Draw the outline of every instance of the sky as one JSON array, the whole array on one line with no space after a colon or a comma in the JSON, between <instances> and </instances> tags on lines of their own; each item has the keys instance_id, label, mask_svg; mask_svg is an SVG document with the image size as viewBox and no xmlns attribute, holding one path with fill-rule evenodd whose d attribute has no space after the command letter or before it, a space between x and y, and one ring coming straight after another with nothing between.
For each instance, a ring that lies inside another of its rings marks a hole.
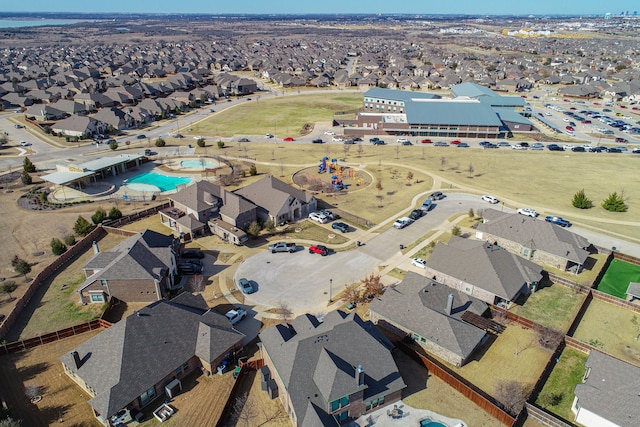
<instances>
[{"instance_id":1,"label":"sky","mask_svg":"<svg viewBox=\"0 0 640 427\"><path fill-rule=\"evenodd\" d=\"M491 15L500 14L535 15L558 14L586 15L628 12L640 11L640 3L636 0L612 0L608 1L582 0L545 0L527 1L505 0L452 0L448 1L426 0L403 0L399 1L379 0L319 0L314 1L298 0L155 0L117 0L95 1L67 0L32 0L25 2L3 0L0 8L0 12L32 12L133 13L176 13L233 14L237 13L260 14L279 14L290 13L294 14L315 13L333 14L338 13L375 13L390 14L394 13L425 14L458 14Z\"/></svg>"}]
</instances>

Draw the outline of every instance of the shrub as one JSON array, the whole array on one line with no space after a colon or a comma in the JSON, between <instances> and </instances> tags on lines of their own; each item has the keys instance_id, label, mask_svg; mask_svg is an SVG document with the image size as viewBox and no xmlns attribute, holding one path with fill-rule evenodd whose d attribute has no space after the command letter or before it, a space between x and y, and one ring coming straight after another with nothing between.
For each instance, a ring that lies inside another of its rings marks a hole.
<instances>
[{"instance_id":1,"label":"shrub","mask_svg":"<svg viewBox=\"0 0 640 427\"><path fill-rule=\"evenodd\" d=\"M55 237L51 239L50 244L52 252L54 255L58 256L64 253L67 249L66 245L60 240L59 239Z\"/></svg>"},{"instance_id":2,"label":"shrub","mask_svg":"<svg viewBox=\"0 0 640 427\"><path fill-rule=\"evenodd\" d=\"M158 147L164 147L166 144L165 140L162 138L158 138L155 142L155 146Z\"/></svg>"},{"instance_id":3,"label":"shrub","mask_svg":"<svg viewBox=\"0 0 640 427\"><path fill-rule=\"evenodd\" d=\"M21 175L21 181L24 185L28 185L32 184L32 177L25 171L23 171Z\"/></svg>"},{"instance_id":4,"label":"shrub","mask_svg":"<svg viewBox=\"0 0 640 427\"><path fill-rule=\"evenodd\" d=\"M474 218L475 216L475 214L473 208L470 208L468 212L469 219L470 218Z\"/></svg>"},{"instance_id":5,"label":"shrub","mask_svg":"<svg viewBox=\"0 0 640 427\"><path fill-rule=\"evenodd\" d=\"M587 209L592 207L593 206L592 202L586 195L584 189L580 189L577 193L576 192L572 200L572 205L577 208L582 209Z\"/></svg>"},{"instance_id":6,"label":"shrub","mask_svg":"<svg viewBox=\"0 0 640 427\"><path fill-rule=\"evenodd\" d=\"M255 221L253 221L248 227L246 231L248 234L254 237L258 236L261 230L261 228L259 224Z\"/></svg>"},{"instance_id":7,"label":"shrub","mask_svg":"<svg viewBox=\"0 0 640 427\"><path fill-rule=\"evenodd\" d=\"M107 215L106 211L99 207L91 217L92 222L96 225L101 223L106 219Z\"/></svg>"},{"instance_id":8,"label":"shrub","mask_svg":"<svg viewBox=\"0 0 640 427\"><path fill-rule=\"evenodd\" d=\"M257 169L255 165L256 164L252 164L249 170L249 174L252 176L254 176L258 174Z\"/></svg>"},{"instance_id":9,"label":"shrub","mask_svg":"<svg viewBox=\"0 0 640 427\"><path fill-rule=\"evenodd\" d=\"M204 147L205 145L205 139L203 138L199 138L196 142L196 143L198 146L199 147Z\"/></svg>"},{"instance_id":10,"label":"shrub","mask_svg":"<svg viewBox=\"0 0 640 427\"><path fill-rule=\"evenodd\" d=\"M224 142L219 140L218 142L217 140L217 147L221 149L224 148L225 144Z\"/></svg>"},{"instance_id":11,"label":"shrub","mask_svg":"<svg viewBox=\"0 0 640 427\"><path fill-rule=\"evenodd\" d=\"M624 196L622 193L618 196L617 192L613 192L603 201L602 206L605 210L613 212L627 212L627 206L625 203Z\"/></svg>"},{"instance_id":12,"label":"shrub","mask_svg":"<svg viewBox=\"0 0 640 427\"><path fill-rule=\"evenodd\" d=\"M109 143L109 148L112 150L116 150L118 147L118 143L115 141L113 141Z\"/></svg>"},{"instance_id":13,"label":"shrub","mask_svg":"<svg viewBox=\"0 0 640 427\"><path fill-rule=\"evenodd\" d=\"M461 235L461 231L460 227L456 225L452 228L451 232L453 236L459 236Z\"/></svg>"},{"instance_id":14,"label":"shrub","mask_svg":"<svg viewBox=\"0 0 640 427\"><path fill-rule=\"evenodd\" d=\"M264 229L265 229L270 232L273 232L275 229L275 225L273 220L272 219L268 219L263 225Z\"/></svg>"},{"instance_id":15,"label":"shrub","mask_svg":"<svg viewBox=\"0 0 640 427\"><path fill-rule=\"evenodd\" d=\"M86 219L81 216L78 216L73 228L74 232L80 236L85 236L89 234L93 229L95 226L90 223Z\"/></svg>"},{"instance_id":16,"label":"shrub","mask_svg":"<svg viewBox=\"0 0 640 427\"><path fill-rule=\"evenodd\" d=\"M32 173L36 171L36 167L35 166L30 160L28 157L25 157L23 161L23 171L25 172Z\"/></svg>"},{"instance_id":17,"label":"shrub","mask_svg":"<svg viewBox=\"0 0 640 427\"><path fill-rule=\"evenodd\" d=\"M113 220L118 219L122 217L122 214L120 210L116 207L112 207L108 215L109 219Z\"/></svg>"},{"instance_id":18,"label":"shrub","mask_svg":"<svg viewBox=\"0 0 640 427\"><path fill-rule=\"evenodd\" d=\"M0 292L5 293L9 295L9 299L12 300L11 293L15 291L17 288L17 284L13 281L4 281L0 286Z\"/></svg>"},{"instance_id":19,"label":"shrub","mask_svg":"<svg viewBox=\"0 0 640 427\"><path fill-rule=\"evenodd\" d=\"M65 244L69 246L73 246L76 242L76 239L74 235L72 234L68 234L70 235L65 236L64 241Z\"/></svg>"},{"instance_id":20,"label":"shrub","mask_svg":"<svg viewBox=\"0 0 640 427\"><path fill-rule=\"evenodd\" d=\"M31 272L31 268L30 264L26 261L24 260L20 260L14 269L19 274L21 274L26 277L27 274Z\"/></svg>"}]
</instances>

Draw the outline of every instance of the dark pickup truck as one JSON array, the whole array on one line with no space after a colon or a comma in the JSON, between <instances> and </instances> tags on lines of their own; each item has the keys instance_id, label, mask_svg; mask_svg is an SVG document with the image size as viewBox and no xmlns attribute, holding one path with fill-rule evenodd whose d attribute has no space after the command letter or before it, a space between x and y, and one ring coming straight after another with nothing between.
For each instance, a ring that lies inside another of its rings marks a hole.
<instances>
[{"instance_id":1,"label":"dark pickup truck","mask_svg":"<svg viewBox=\"0 0 640 427\"><path fill-rule=\"evenodd\" d=\"M295 243L277 242L277 243L271 245L270 244L268 248L272 253L281 252L286 252L293 253L297 251L297 246Z\"/></svg>"}]
</instances>

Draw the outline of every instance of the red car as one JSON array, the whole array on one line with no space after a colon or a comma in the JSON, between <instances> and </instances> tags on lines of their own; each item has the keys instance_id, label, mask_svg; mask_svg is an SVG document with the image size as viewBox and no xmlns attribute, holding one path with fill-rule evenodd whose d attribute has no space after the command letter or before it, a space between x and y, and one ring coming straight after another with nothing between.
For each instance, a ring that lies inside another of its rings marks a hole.
<instances>
[{"instance_id":1,"label":"red car","mask_svg":"<svg viewBox=\"0 0 640 427\"><path fill-rule=\"evenodd\" d=\"M594 102L593 105L602 105L600 103L596 102Z\"/></svg>"},{"instance_id":2,"label":"red car","mask_svg":"<svg viewBox=\"0 0 640 427\"><path fill-rule=\"evenodd\" d=\"M314 245L309 247L309 253L314 254L314 253L319 254L322 256L326 256L329 252L329 250L326 246L320 245Z\"/></svg>"},{"instance_id":3,"label":"red car","mask_svg":"<svg viewBox=\"0 0 640 427\"><path fill-rule=\"evenodd\" d=\"M617 137L616 139L615 137L615 142L622 143L627 143L628 141L627 139L619 137Z\"/></svg>"},{"instance_id":4,"label":"red car","mask_svg":"<svg viewBox=\"0 0 640 427\"><path fill-rule=\"evenodd\" d=\"M620 108L624 109L628 108L626 106L622 105L620 105Z\"/></svg>"},{"instance_id":5,"label":"red car","mask_svg":"<svg viewBox=\"0 0 640 427\"><path fill-rule=\"evenodd\" d=\"M461 141L459 140L453 140L455 141L451 141L450 144L453 145L457 145L461 143Z\"/></svg>"},{"instance_id":6,"label":"red car","mask_svg":"<svg viewBox=\"0 0 640 427\"><path fill-rule=\"evenodd\" d=\"M285 137L287 138L283 138L283 141L290 142L294 141L296 140L292 137Z\"/></svg>"},{"instance_id":7,"label":"red car","mask_svg":"<svg viewBox=\"0 0 640 427\"><path fill-rule=\"evenodd\" d=\"M576 130L574 128L570 126L566 126L566 130L572 131Z\"/></svg>"},{"instance_id":8,"label":"red car","mask_svg":"<svg viewBox=\"0 0 640 427\"><path fill-rule=\"evenodd\" d=\"M432 143L432 140L428 139L425 139L421 140L421 143L423 143L427 144Z\"/></svg>"}]
</instances>

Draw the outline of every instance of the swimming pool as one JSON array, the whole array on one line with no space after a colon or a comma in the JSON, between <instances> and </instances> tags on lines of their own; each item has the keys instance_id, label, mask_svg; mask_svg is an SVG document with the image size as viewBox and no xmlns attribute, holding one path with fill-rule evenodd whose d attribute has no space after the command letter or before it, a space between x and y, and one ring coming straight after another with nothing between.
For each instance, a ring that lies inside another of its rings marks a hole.
<instances>
[{"instance_id":1,"label":"swimming pool","mask_svg":"<svg viewBox=\"0 0 640 427\"><path fill-rule=\"evenodd\" d=\"M184 160L180 161L180 167L186 169L201 169L217 167L219 162L208 160L192 159L190 160Z\"/></svg>"},{"instance_id":2,"label":"swimming pool","mask_svg":"<svg viewBox=\"0 0 640 427\"><path fill-rule=\"evenodd\" d=\"M178 177L163 175L152 172L148 172L136 176L130 179L125 182L126 187L134 191L149 192L155 192L159 191L162 192L175 190L178 185L188 185L193 179L186 177Z\"/></svg>"},{"instance_id":3,"label":"swimming pool","mask_svg":"<svg viewBox=\"0 0 640 427\"><path fill-rule=\"evenodd\" d=\"M446 425L432 420L430 419L425 419L420 421L420 427L447 427Z\"/></svg>"}]
</instances>

